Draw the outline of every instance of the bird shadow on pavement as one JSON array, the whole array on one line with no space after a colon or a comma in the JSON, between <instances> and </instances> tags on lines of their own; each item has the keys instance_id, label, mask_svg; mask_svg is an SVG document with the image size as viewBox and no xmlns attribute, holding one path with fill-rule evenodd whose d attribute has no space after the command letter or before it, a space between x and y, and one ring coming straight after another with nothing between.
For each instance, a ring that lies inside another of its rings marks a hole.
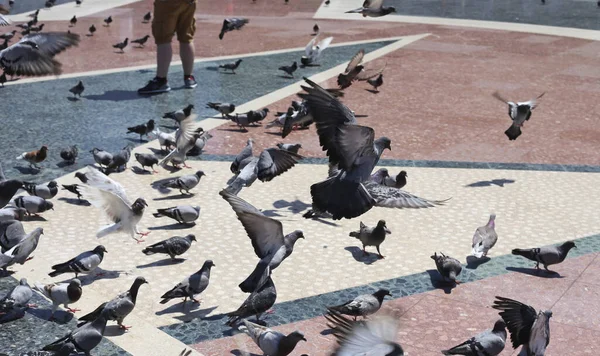
<instances>
[{"instance_id":1,"label":"bird shadow on pavement","mask_svg":"<svg viewBox=\"0 0 600 356\"><path fill-rule=\"evenodd\" d=\"M182 317L188 316L187 322L193 320L191 319L198 318L202 318L209 314L219 306L212 306L208 308L204 309L200 309L201 303L196 303L189 300L184 303L182 298L180 302L173 304L162 310L155 312L156 315L162 315L176 313L185 313L177 319L185 321ZM189 318L191 314L192 318Z\"/></svg>"},{"instance_id":2,"label":"bird shadow on pavement","mask_svg":"<svg viewBox=\"0 0 600 356\"><path fill-rule=\"evenodd\" d=\"M367 265L373 264L375 262L379 260L379 258L377 254L369 253L366 254L368 255L364 255L363 250L356 246L348 246L344 248L344 249L352 254L352 256L357 262L361 262Z\"/></svg>"},{"instance_id":3,"label":"bird shadow on pavement","mask_svg":"<svg viewBox=\"0 0 600 356\"><path fill-rule=\"evenodd\" d=\"M451 282L444 281L443 279L437 270L427 270L426 272L429 274L432 286L437 289L442 289L445 293L446 294L451 294L451 290L456 287L456 284Z\"/></svg>"},{"instance_id":4,"label":"bird shadow on pavement","mask_svg":"<svg viewBox=\"0 0 600 356\"><path fill-rule=\"evenodd\" d=\"M15 273L15 271L5 270L7 271L0 270L0 278L8 277Z\"/></svg>"},{"instance_id":5,"label":"bird shadow on pavement","mask_svg":"<svg viewBox=\"0 0 600 356\"><path fill-rule=\"evenodd\" d=\"M130 142L140 144L147 143L148 141L143 139L141 140L138 138L126 137L125 140L130 141Z\"/></svg>"},{"instance_id":6,"label":"bird shadow on pavement","mask_svg":"<svg viewBox=\"0 0 600 356\"><path fill-rule=\"evenodd\" d=\"M41 171L41 169L35 169L30 167L18 166L14 166L13 168L17 170L22 174L36 175L40 173Z\"/></svg>"},{"instance_id":7,"label":"bird shadow on pavement","mask_svg":"<svg viewBox=\"0 0 600 356\"><path fill-rule=\"evenodd\" d=\"M281 217L284 216L280 214L276 211L278 210L271 209L269 210L261 210L262 214L268 217Z\"/></svg>"},{"instance_id":8,"label":"bird shadow on pavement","mask_svg":"<svg viewBox=\"0 0 600 356\"><path fill-rule=\"evenodd\" d=\"M82 97L90 100L111 101L120 101L135 100L144 99L149 96L142 96L137 93L137 91L119 90L109 90L99 95L86 95Z\"/></svg>"},{"instance_id":9,"label":"bird shadow on pavement","mask_svg":"<svg viewBox=\"0 0 600 356\"><path fill-rule=\"evenodd\" d=\"M90 274L84 275L80 275L76 278L80 280L82 286L91 285L93 282L104 279L118 279L123 271L111 271L105 270L99 267L98 267ZM73 273L68 274L63 275L71 275L71 277L65 279L54 283L68 283L75 278ZM102 274L101 276L97 276L98 274Z\"/></svg>"},{"instance_id":10,"label":"bird shadow on pavement","mask_svg":"<svg viewBox=\"0 0 600 356\"><path fill-rule=\"evenodd\" d=\"M49 304L48 306L44 306L36 308L29 308L25 311L29 314L37 318L44 320L48 322L53 323L60 325L64 325L69 323L74 317L72 313L58 309L56 311L54 314L54 321L49 321L51 314L51 307Z\"/></svg>"},{"instance_id":11,"label":"bird shadow on pavement","mask_svg":"<svg viewBox=\"0 0 600 356\"><path fill-rule=\"evenodd\" d=\"M513 267L506 267L506 270L513 272L515 272L543 278L565 278L558 273L559 272L553 272L555 271L550 272L540 269L531 268Z\"/></svg>"},{"instance_id":12,"label":"bird shadow on pavement","mask_svg":"<svg viewBox=\"0 0 600 356\"><path fill-rule=\"evenodd\" d=\"M132 166L131 169L131 170L134 174L141 175L151 175L152 173L151 171L147 170L141 168L136 166Z\"/></svg>"},{"instance_id":13,"label":"bird shadow on pavement","mask_svg":"<svg viewBox=\"0 0 600 356\"><path fill-rule=\"evenodd\" d=\"M152 262L147 264L141 265L136 266L136 268L140 268L141 269L151 267L166 266L179 264L184 262L187 259L180 258L174 259L174 260L170 258L166 258L161 260Z\"/></svg>"},{"instance_id":14,"label":"bird shadow on pavement","mask_svg":"<svg viewBox=\"0 0 600 356\"><path fill-rule=\"evenodd\" d=\"M173 195L157 198L153 198L154 201L175 200L178 200L183 199L190 198L195 196L195 194L175 194L177 195Z\"/></svg>"},{"instance_id":15,"label":"bird shadow on pavement","mask_svg":"<svg viewBox=\"0 0 600 356\"><path fill-rule=\"evenodd\" d=\"M163 187L164 184L173 180L174 178L169 177L171 178L166 178L158 180L155 181L151 183L151 188L155 189L164 194L169 194L172 190L172 189L165 187Z\"/></svg>"},{"instance_id":16,"label":"bird shadow on pavement","mask_svg":"<svg viewBox=\"0 0 600 356\"><path fill-rule=\"evenodd\" d=\"M149 148L149 149L155 156L163 158L166 157L167 153L161 149Z\"/></svg>"},{"instance_id":17,"label":"bird shadow on pavement","mask_svg":"<svg viewBox=\"0 0 600 356\"><path fill-rule=\"evenodd\" d=\"M68 198L62 197L57 200L63 201L69 204L75 205L86 206L90 206L91 204L86 200L80 200L76 198Z\"/></svg>"},{"instance_id":18,"label":"bird shadow on pavement","mask_svg":"<svg viewBox=\"0 0 600 356\"><path fill-rule=\"evenodd\" d=\"M367 91L373 94L378 94L379 92L378 90L370 89L365 89L365 91Z\"/></svg>"},{"instance_id":19,"label":"bird shadow on pavement","mask_svg":"<svg viewBox=\"0 0 600 356\"><path fill-rule=\"evenodd\" d=\"M277 132L273 131L266 131L263 133L269 134L267 135L282 136L282 132L280 131Z\"/></svg>"},{"instance_id":20,"label":"bird shadow on pavement","mask_svg":"<svg viewBox=\"0 0 600 356\"><path fill-rule=\"evenodd\" d=\"M204 68L206 69L205 70L211 71L215 71L215 72L219 71L219 67L217 66L208 66Z\"/></svg>"},{"instance_id":21,"label":"bird shadow on pavement","mask_svg":"<svg viewBox=\"0 0 600 356\"><path fill-rule=\"evenodd\" d=\"M195 319L201 319L205 317L218 307L216 306L211 307L204 309L197 309L200 305L197 304L199 303L193 303L197 305L195 306L197 307L192 306L191 308L193 308L197 310L188 309L188 310L189 311L185 312L185 315L175 316L174 319L177 319L185 323L189 322ZM192 303L187 303L190 304ZM186 308L188 307L187 305Z\"/></svg>"},{"instance_id":22,"label":"bird shadow on pavement","mask_svg":"<svg viewBox=\"0 0 600 356\"><path fill-rule=\"evenodd\" d=\"M178 230L187 229L195 226L195 223L194 225L190 224L177 223L173 223L173 224L159 226L153 227L149 227L148 230L153 230L151 231L158 230Z\"/></svg>"},{"instance_id":23,"label":"bird shadow on pavement","mask_svg":"<svg viewBox=\"0 0 600 356\"><path fill-rule=\"evenodd\" d=\"M505 184L511 184L516 182L515 180L502 178L503 179L496 179L485 181L480 181L468 184L463 187L485 187L495 185L500 187L504 187Z\"/></svg>"},{"instance_id":24,"label":"bird shadow on pavement","mask_svg":"<svg viewBox=\"0 0 600 356\"><path fill-rule=\"evenodd\" d=\"M273 206L277 209L282 209L286 208L294 214L296 214L300 213L309 208L312 207L312 204L307 204L296 198L294 201L278 200L273 203Z\"/></svg>"},{"instance_id":25,"label":"bird shadow on pavement","mask_svg":"<svg viewBox=\"0 0 600 356\"><path fill-rule=\"evenodd\" d=\"M235 132L240 132L244 133L249 132L246 128L242 129L238 128L219 128L216 130L220 131Z\"/></svg>"},{"instance_id":26,"label":"bird shadow on pavement","mask_svg":"<svg viewBox=\"0 0 600 356\"><path fill-rule=\"evenodd\" d=\"M331 221L329 221L323 218L317 217L311 217L313 218L308 218L309 220L318 222L326 225L335 227L339 227L340 225L335 223Z\"/></svg>"},{"instance_id":27,"label":"bird shadow on pavement","mask_svg":"<svg viewBox=\"0 0 600 356\"><path fill-rule=\"evenodd\" d=\"M31 215L24 217L23 221L31 221L44 222L48 220L43 217L38 215Z\"/></svg>"},{"instance_id":28,"label":"bird shadow on pavement","mask_svg":"<svg viewBox=\"0 0 600 356\"><path fill-rule=\"evenodd\" d=\"M110 336L108 337L114 336L118 336L123 335L126 331L118 326L119 325L107 325L103 334L103 336Z\"/></svg>"},{"instance_id":29,"label":"bird shadow on pavement","mask_svg":"<svg viewBox=\"0 0 600 356\"><path fill-rule=\"evenodd\" d=\"M64 161L64 160L57 163L56 164L57 167L62 168L68 167L73 165L77 162L72 162Z\"/></svg>"},{"instance_id":30,"label":"bird shadow on pavement","mask_svg":"<svg viewBox=\"0 0 600 356\"><path fill-rule=\"evenodd\" d=\"M476 269L481 265L491 260L490 258L486 256L487 257L478 258L472 255L470 255L466 257L467 264L466 267L468 269Z\"/></svg>"},{"instance_id":31,"label":"bird shadow on pavement","mask_svg":"<svg viewBox=\"0 0 600 356\"><path fill-rule=\"evenodd\" d=\"M294 79L296 78L292 76L278 75L277 76L277 77L285 79Z\"/></svg>"},{"instance_id":32,"label":"bird shadow on pavement","mask_svg":"<svg viewBox=\"0 0 600 356\"><path fill-rule=\"evenodd\" d=\"M76 97L70 96L69 96L65 98L68 98L66 99L72 102L77 102L81 100L81 99Z\"/></svg>"}]
</instances>

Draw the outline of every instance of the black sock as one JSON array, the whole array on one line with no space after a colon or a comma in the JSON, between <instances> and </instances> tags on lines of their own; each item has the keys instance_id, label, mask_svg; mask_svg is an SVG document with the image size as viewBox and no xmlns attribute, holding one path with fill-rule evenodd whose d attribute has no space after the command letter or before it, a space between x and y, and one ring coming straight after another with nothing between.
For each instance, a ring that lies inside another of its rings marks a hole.
<instances>
[{"instance_id":1,"label":"black sock","mask_svg":"<svg viewBox=\"0 0 600 356\"><path fill-rule=\"evenodd\" d=\"M156 76L155 79L160 83L165 83L167 82L167 78L165 77L160 77Z\"/></svg>"}]
</instances>

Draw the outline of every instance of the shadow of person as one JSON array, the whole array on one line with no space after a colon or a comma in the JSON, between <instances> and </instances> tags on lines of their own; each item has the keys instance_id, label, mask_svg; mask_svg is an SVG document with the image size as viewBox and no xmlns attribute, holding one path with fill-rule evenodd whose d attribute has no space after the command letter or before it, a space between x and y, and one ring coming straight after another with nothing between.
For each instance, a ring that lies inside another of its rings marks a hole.
<instances>
[{"instance_id":1,"label":"shadow of person","mask_svg":"<svg viewBox=\"0 0 600 356\"><path fill-rule=\"evenodd\" d=\"M352 256L357 262L361 262L367 265L369 265L379 260L379 259L378 255L370 253L364 254L363 250L356 246L348 246L344 248L344 249L352 254Z\"/></svg>"},{"instance_id":2,"label":"shadow of person","mask_svg":"<svg viewBox=\"0 0 600 356\"><path fill-rule=\"evenodd\" d=\"M541 269L530 268L516 267L506 267L506 270L513 272L521 273L533 276L544 278L565 278L558 273L559 272L552 271L548 271Z\"/></svg>"},{"instance_id":3,"label":"shadow of person","mask_svg":"<svg viewBox=\"0 0 600 356\"><path fill-rule=\"evenodd\" d=\"M137 100L148 98L148 94L143 96L138 94L137 91L119 90L109 90L99 95L84 95L83 98L91 100L108 101L114 101L118 102L120 101Z\"/></svg>"},{"instance_id":4,"label":"shadow of person","mask_svg":"<svg viewBox=\"0 0 600 356\"><path fill-rule=\"evenodd\" d=\"M486 256L481 258L477 258L476 256L470 255L466 257L466 259L467 263L466 268L471 269L476 269L481 265L491 260L490 258Z\"/></svg>"},{"instance_id":5,"label":"shadow of person","mask_svg":"<svg viewBox=\"0 0 600 356\"><path fill-rule=\"evenodd\" d=\"M452 282L445 281L438 271L430 269L426 271L429 275L432 286L436 289L441 289L447 294L451 294L451 290L456 287L456 284Z\"/></svg>"}]
</instances>

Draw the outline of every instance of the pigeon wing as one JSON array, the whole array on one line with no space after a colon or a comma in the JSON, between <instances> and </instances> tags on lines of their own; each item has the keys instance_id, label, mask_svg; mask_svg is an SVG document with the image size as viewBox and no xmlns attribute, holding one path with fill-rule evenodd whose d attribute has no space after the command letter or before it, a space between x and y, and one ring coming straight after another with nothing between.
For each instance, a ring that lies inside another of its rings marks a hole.
<instances>
[{"instance_id":1,"label":"pigeon wing","mask_svg":"<svg viewBox=\"0 0 600 356\"><path fill-rule=\"evenodd\" d=\"M371 196L375 199L376 203L375 205L380 207L395 208L426 208L433 207L437 205L442 205L449 199L438 201L434 201L422 198L397 188L380 185L374 182L363 182L363 184Z\"/></svg>"},{"instance_id":2,"label":"pigeon wing","mask_svg":"<svg viewBox=\"0 0 600 356\"><path fill-rule=\"evenodd\" d=\"M187 147L189 142L193 137L194 135L200 128L199 124L194 120L198 115L192 114L180 122L180 127L176 135L176 145L178 150L183 150Z\"/></svg>"},{"instance_id":3,"label":"pigeon wing","mask_svg":"<svg viewBox=\"0 0 600 356\"><path fill-rule=\"evenodd\" d=\"M122 199L128 206L131 204L128 199L124 188L120 184L98 170L88 165L88 169L86 173L86 177L88 178L87 184L90 186L106 192L112 193Z\"/></svg>"},{"instance_id":4,"label":"pigeon wing","mask_svg":"<svg viewBox=\"0 0 600 356\"><path fill-rule=\"evenodd\" d=\"M35 76L48 75L52 74L57 75L62 72L61 65L60 63L49 56L40 51L35 49L29 45L23 44L20 42L7 48L0 52L0 65L2 66L8 71L17 75L26 76Z\"/></svg>"},{"instance_id":5,"label":"pigeon wing","mask_svg":"<svg viewBox=\"0 0 600 356\"><path fill-rule=\"evenodd\" d=\"M344 170L351 170L352 167L360 165L361 159L363 156L376 157L377 155L374 149L374 130L370 127L355 125L345 125L338 128L335 142L339 153L339 167Z\"/></svg>"},{"instance_id":6,"label":"pigeon wing","mask_svg":"<svg viewBox=\"0 0 600 356\"><path fill-rule=\"evenodd\" d=\"M346 68L344 72L344 73L348 73L352 71L355 67L361 63L365 53L364 49L361 49L353 56Z\"/></svg>"},{"instance_id":7,"label":"pigeon wing","mask_svg":"<svg viewBox=\"0 0 600 356\"><path fill-rule=\"evenodd\" d=\"M387 64L385 64L379 68L368 69L364 69L357 75L356 75L355 79L359 81L366 81L368 80L376 77L383 73L384 69L385 69Z\"/></svg>"},{"instance_id":8,"label":"pigeon wing","mask_svg":"<svg viewBox=\"0 0 600 356\"><path fill-rule=\"evenodd\" d=\"M262 181L269 181L293 167L303 157L297 154L277 148L268 148L263 151L260 156L257 165L258 170L257 175L258 179Z\"/></svg>"},{"instance_id":9,"label":"pigeon wing","mask_svg":"<svg viewBox=\"0 0 600 356\"><path fill-rule=\"evenodd\" d=\"M536 310L532 307L512 299L496 296L496 300L494 302L493 308L501 311L499 314L505 322L510 334L512 343L514 348L517 348L518 346L529 342L532 327L537 317Z\"/></svg>"},{"instance_id":10,"label":"pigeon wing","mask_svg":"<svg viewBox=\"0 0 600 356\"><path fill-rule=\"evenodd\" d=\"M307 57L311 57L313 52L313 46L315 45L317 38L318 37L313 37L309 42L305 48L305 54Z\"/></svg>"},{"instance_id":11,"label":"pigeon wing","mask_svg":"<svg viewBox=\"0 0 600 356\"><path fill-rule=\"evenodd\" d=\"M79 45L80 37L78 34L61 32L48 32L46 33L39 33L27 35L21 39L19 43L30 42L37 44L39 52L52 57L70 47Z\"/></svg>"},{"instance_id":12,"label":"pigeon wing","mask_svg":"<svg viewBox=\"0 0 600 356\"><path fill-rule=\"evenodd\" d=\"M81 195L93 205L103 210L110 220L116 223L122 221L128 220L128 217L133 216L133 212L129 204L119 196L112 192L103 190L97 188L86 186L81 186Z\"/></svg>"},{"instance_id":13,"label":"pigeon wing","mask_svg":"<svg viewBox=\"0 0 600 356\"><path fill-rule=\"evenodd\" d=\"M6 17L1 14L0 15L0 26L7 26L11 24L11 21Z\"/></svg>"}]
</instances>

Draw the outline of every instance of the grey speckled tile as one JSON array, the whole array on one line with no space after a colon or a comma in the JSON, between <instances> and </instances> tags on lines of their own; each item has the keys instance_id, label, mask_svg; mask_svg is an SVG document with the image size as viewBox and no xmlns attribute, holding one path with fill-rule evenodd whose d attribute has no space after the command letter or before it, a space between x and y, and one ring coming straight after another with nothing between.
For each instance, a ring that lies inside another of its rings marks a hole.
<instances>
[{"instance_id":1,"label":"grey speckled tile","mask_svg":"<svg viewBox=\"0 0 600 356\"><path fill-rule=\"evenodd\" d=\"M45 0L16 0L11 9L11 15L14 15L28 12L32 12L40 8L44 11L45 7ZM71 2L75 3L75 0L56 0L55 6Z\"/></svg>"}]
</instances>

